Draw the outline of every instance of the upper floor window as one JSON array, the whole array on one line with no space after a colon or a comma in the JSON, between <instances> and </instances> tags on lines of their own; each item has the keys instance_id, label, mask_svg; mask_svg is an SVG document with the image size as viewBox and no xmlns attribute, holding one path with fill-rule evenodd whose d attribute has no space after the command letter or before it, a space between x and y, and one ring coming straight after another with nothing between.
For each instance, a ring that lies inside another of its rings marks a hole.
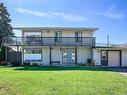
<instances>
[{"instance_id":1,"label":"upper floor window","mask_svg":"<svg viewBox=\"0 0 127 95\"><path fill-rule=\"evenodd\" d=\"M62 40L62 32L60 31L58 31L54 33L54 41L57 42L61 42Z\"/></svg>"},{"instance_id":2,"label":"upper floor window","mask_svg":"<svg viewBox=\"0 0 127 95\"><path fill-rule=\"evenodd\" d=\"M82 32L75 32L76 43L77 42L82 42Z\"/></svg>"},{"instance_id":3,"label":"upper floor window","mask_svg":"<svg viewBox=\"0 0 127 95\"><path fill-rule=\"evenodd\" d=\"M41 43L41 32L24 32L24 36L25 38L24 42L27 43L31 43L29 44L34 43Z\"/></svg>"},{"instance_id":4,"label":"upper floor window","mask_svg":"<svg viewBox=\"0 0 127 95\"><path fill-rule=\"evenodd\" d=\"M41 37L41 32L24 32L24 37Z\"/></svg>"}]
</instances>

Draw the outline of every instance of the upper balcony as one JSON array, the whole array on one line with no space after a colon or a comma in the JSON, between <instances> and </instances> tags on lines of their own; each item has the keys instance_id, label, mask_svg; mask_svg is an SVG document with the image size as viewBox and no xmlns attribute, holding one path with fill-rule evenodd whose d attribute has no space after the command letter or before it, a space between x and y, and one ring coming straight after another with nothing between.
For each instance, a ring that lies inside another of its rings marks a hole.
<instances>
[{"instance_id":1,"label":"upper balcony","mask_svg":"<svg viewBox=\"0 0 127 95\"><path fill-rule=\"evenodd\" d=\"M8 46L89 46L94 47L95 45L95 37L77 37L79 38L75 37L13 37L11 38L2 38L2 44Z\"/></svg>"}]
</instances>

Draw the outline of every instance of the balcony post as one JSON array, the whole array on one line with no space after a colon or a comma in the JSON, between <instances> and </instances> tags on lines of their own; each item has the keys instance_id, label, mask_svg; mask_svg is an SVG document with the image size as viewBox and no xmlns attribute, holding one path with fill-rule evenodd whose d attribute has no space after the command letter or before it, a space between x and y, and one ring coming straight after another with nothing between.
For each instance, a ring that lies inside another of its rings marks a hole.
<instances>
[{"instance_id":1,"label":"balcony post","mask_svg":"<svg viewBox=\"0 0 127 95\"><path fill-rule=\"evenodd\" d=\"M67 37L68 41L68 47L69 45L69 39L70 41L69 37Z\"/></svg>"},{"instance_id":2,"label":"balcony post","mask_svg":"<svg viewBox=\"0 0 127 95\"><path fill-rule=\"evenodd\" d=\"M41 37L41 44L43 47L43 37Z\"/></svg>"}]
</instances>

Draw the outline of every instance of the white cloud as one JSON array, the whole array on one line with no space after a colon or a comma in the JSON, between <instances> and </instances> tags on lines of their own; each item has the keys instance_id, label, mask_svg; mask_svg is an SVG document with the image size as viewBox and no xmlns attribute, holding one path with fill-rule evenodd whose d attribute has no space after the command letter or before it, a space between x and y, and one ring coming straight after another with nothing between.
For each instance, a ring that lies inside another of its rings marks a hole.
<instances>
[{"instance_id":1,"label":"white cloud","mask_svg":"<svg viewBox=\"0 0 127 95\"><path fill-rule=\"evenodd\" d=\"M109 11L111 11L115 9L116 9L117 6L116 5L112 5L109 7Z\"/></svg>"},{"instance_id":2,"label":"white cloud","mask_svg":"<svg viewBox=\"0 0 127 95\"><path fill-rule=\"evenodd\" d=\"M103 16L109 18L120 20L124 18L125 16L125 12L124 11L120 11L116 10L116 5L113 5L109 7L106 11L101 12L93 11L95 12L91 12L96 15Z\"/></svg>"},{"instance_id":3,"label":"white cloud","mask_svg":"<svg viewBox=\"0 0 127 95\"><path fill-rule=\"evenodd\" d=\"M98 12L93 12L97 15L98 15L110 18L117 19L119 20L124 18L125 14L123 13L116 13L108 12L110 13Z\"/></svg>"},{"instance_id":4,"label":"white cloud","mask_svg":"<svg viewBox=\"0 0 127 95\"><path fill-rule=\"evenodd\" d=\"M70 14L60 13L52 12L53 15L56 16L60 17L68 21L85 21L87 19L83 17Z\"/></svg>"},{"instance_id":5,"label":"white cloud","mask_svg":"<svg viewBox=\"0 0 127 95\"><path fill-rule=\"evenodd\" d=\"M67 21L86 21L86 18L82 16L78 16L76 15L63 13L55 12L40 12L27 9L21 8L16 8L16 11L19 12L23 14L35 16L44 18L48 18L53 19L57 18L57 19L61 18Z\"/></svg>"},{"instance_id":6,"label":"white cloud","mask_svg":"<svg viewBox=\"0 0 127 95\"><path fill-rule=\"evenodd\" d=\"M16 11L22 13L23 14L36 16L41 17L47 17L48 18L49 17L48 13L40 12L30 10L21 8L16 8Z\"/></svg>"}]
</instances>

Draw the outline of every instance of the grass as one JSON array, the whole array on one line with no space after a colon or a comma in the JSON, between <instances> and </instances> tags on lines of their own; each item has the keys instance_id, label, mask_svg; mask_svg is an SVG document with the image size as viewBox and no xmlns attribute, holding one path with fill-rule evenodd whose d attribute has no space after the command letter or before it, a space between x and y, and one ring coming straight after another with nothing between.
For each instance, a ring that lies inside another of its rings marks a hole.
<instances>
[{"instance_id":1,"label":"grass","mask_svg":"<svg viewBox=\"0 0 127 95\"><path fill-rule=\"evenodd\" d=\"M127 95L127 77L125 77L115 72L109 71L108 68L87 67L35 67L37 66L33 67L28 66L24 67L23 66L21 67L0 67L0 95Z\"/></svg>"}]
</instances>

